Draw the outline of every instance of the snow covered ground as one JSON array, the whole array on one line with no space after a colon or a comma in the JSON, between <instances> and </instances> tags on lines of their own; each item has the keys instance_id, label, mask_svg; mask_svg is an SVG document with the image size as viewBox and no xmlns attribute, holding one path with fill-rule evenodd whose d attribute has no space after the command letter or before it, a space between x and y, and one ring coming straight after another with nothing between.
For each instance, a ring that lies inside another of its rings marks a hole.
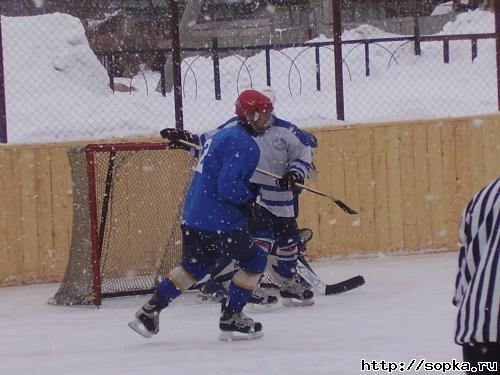
<instances>
[{"instance_id":1,"label":"snow covered ground","mask_svg":"<svg viewBox=\"0 0 500 375\"><path fill-rule=\"evenodd\" d=\"M116 78L117 82L136 87L134 92L112 93L106 72L88 45L82 25L78 19L65 14L50 14L42 16L15 18L2 16L2 24L7 104L8 137L10 143L29 143L116 138L157 135L160 129L175 126L173 97L169 92L165 98L155 91L160 74L145 70L130 78ZM389 42L370 45L370 76L366 77L364 48L362 44L344 45L344 83L346 123L360 123L484 114L497 112L495 39L478 40L478 57L472 62L470 41L450 41L450 64L443 64L443 42L422 43L422 56L415 56L413 43ZM303 127L345 124L336 120L335 89L332 46L320 48L321 91L316 90L315 48L291 48L271 52L271 77L277 100L277 114ZM234 110L234 101L240 91L249 87L261 87L266 85L265 55L263 51L247 59L235 55L220 59L220 68L222 100L215 100L213 65L210 54L184 59L182 66L184 121L186 129L196 132L212 129L230 117ZM494 13L478 10L458 15L456 20L445 25L442 34L481 33L494 33ZM395 36L367 25L343 32L343 41ZM314 41L326 41L323 36Z\"/></svg>"},{"instance_id":2,"label":"snow covered ground","mask_svg":"<svg viewBox=\"0 0 500 375\"><path fill-rule=\"evenodd\" d=\"M0 374L31 375L146 374L199 375L274 374L278 375L359 374L361 360L409 361L414 358L435 361L461 360L460 348L453 342L455 310L451 303L458 254L454 252L411 255L381 255L377 257L318 261L312 265L326 282L334 282L358 274L363 274L367 282L362 288L337 296L317 296L315 306L304 308L286 308L282 306L248 308L248 314L264 323L265 336L261 339L243 342L218 342L218 305L196 304L192 294L183 296L162 313L160 334L148 341L127 328L127 322L148 297L127 297L105 300L101 308L52 306L45 303L57 290L58 284L0 288Z\"/></svg>"}]
</instances>

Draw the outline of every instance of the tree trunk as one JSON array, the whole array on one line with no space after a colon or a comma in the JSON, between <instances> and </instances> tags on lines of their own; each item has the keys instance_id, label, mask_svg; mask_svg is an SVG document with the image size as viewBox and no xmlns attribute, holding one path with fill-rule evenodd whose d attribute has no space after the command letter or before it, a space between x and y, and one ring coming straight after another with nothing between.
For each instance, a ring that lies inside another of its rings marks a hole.
<instances>
[{"instance_id":1,"label":"tree trunk","mask_svg":"<svg viewBox=\"0 0 500 375\"><path fill-rule=\"evenodd\" d=\"M186 3L186 7L182 15L179 26L180 42L181 48L183 48L192 46L192 35L191 28L197 21L203 4L203 0L188 0ZM166 82L165 84L166 88L166 92L171 92L173 87L174 77L173 78L172 56L170 53L167 57L164 67ZM161 92L161 82L158 82L156 91Z\"/></svg>"},{"instance_id":2,"label":"tree trunk","mask_svg":"<svg viewBox=\"0 0 500 375\"><path fill-rule=\"evenodd\" d=\"M453 0L452 5L452 10L455 12L459 12L461 9L461 0Z\"/></svg>"}]
</instances>

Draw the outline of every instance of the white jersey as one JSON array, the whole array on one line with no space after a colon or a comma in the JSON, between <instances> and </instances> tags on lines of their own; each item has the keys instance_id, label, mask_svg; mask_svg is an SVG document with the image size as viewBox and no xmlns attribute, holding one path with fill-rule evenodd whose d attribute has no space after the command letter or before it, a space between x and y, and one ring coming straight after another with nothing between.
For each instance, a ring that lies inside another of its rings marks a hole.
<instances>
[{"instance_id":1,"label":"white jersey","mask_svg":"<svg viewBox=\"0 0 500 375\"><path fill-rule=\"evenodd\" d=\"M297 172L304 179L308 177L312 166L312 149L317 147L316 139L311 135L301 130L291 123L275 117L274 122L264 134L255 138L260 150L260 158L257 167L277 175L282 176L289 171ZM256 171L252 177L251 182L258 184L260 188L260 195L257 200L257 204L261 205L278 217L296 217L297 194L291 191L285 191L276 186L275 178ZM235 126L239 121L239 117L233 117L215 130L203 134L194 139L201 145L217 131L227 127Z\"/></svg>"}]
</instances>

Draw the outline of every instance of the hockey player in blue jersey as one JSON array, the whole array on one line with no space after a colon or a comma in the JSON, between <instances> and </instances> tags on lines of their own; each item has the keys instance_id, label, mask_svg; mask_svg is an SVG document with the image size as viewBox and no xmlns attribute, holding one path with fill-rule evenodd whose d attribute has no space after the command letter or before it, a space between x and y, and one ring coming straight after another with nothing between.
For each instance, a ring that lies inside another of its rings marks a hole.
<instances>
[{"instance_id":1,"label":"hockey player in blue jersey","mask_svg":"<svg viewBox=\"0 0 500 375\"><path fill-rule=\"evenodd\" d=\"M250 231L258 244L276 256L277 261L270 265L269 270L275 281L280 285L280 294L285 305L313 305L313 293L310 287L296 272L298 254L299 232L296 220L298 213L298 194L300 190L296 188L296 183L303 183L305 178L309 176L312 166L312 150L317 147L317 141L313 135L301 130L291 123L277 117L273 114L272 120L261 136L255 139L260 149L260 157L258 167L283 177L277 180L267 175L257 172L252 176L251 181L259 186L259 196L249 215L249 225ZM223 129L231 128L237 124L239 116L232 118L215 130L201 135L196 135L184 130L168 129L161 130L161 135L171 141L174 146L190 151L196 156L198 151L178 141L183 140L196 144L202 145ZM262 92L254 90L245 90L240 96L255 95ZM265 93L273 103L274 94L270 91Z\"/></svg>"},{"instance_id":2,"label":"hockey player in blue jersey","mask_svg":"<svg viewBox=\"0 0 500 375\"><path fill-rule=\"evenodd\" d=\"M229 286L227 301L223 302L222 310L219 326L221 331L220 340L231 340L257 338L263 335L261 323L253 321L242 312L266 267L267 253L255 243L248 230L246 209L255 199L255 193L249 180L256 168L260 154L259 148L254 138L267 128L273 107L272 102L265 96L261 94L249 97L240 95L236 103L239 116L236 126L220 131L204 144L191 184L186 194L183 210L182 232L183 238L183 257L180 265L172 270L166 279L159 284L150 300L136 313L135 319L128 324L135 331L145 337L151 337L159 332L159 313L181 294L208 274L217 262L235 258L239 264L239 270L235 273Z\"/></svg>"}]
</instances>

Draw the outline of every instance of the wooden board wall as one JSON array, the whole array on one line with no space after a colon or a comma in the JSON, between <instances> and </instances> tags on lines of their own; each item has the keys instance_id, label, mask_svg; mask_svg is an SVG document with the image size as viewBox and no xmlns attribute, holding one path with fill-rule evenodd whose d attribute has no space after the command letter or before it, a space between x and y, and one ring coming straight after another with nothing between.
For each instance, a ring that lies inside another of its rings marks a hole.
<instances>
[{"instance_id":1,"label":"wooden board wall","mask_svg":"<svg viewBox=\"0 0 500 375\"><path fill-rule=\"evenodd\" d=\"M61 280L67 262L72 220L71 184L69 167L65 152L67 145L41 146L34 145L30 146L0 146L0 285L18 285L24 283Z\"/></svg>"},{"instance_id":2,"label":"wooden board wall","mask_svg":"<svg viewBox=\"0 0 500 375\"><path fill-rule=\"evenodd\" d=\"M315 159L318 172L310 183L312 187L341 199L361 214L356 216L345 215L333 202L306 192L301 195L301 212L299 223L315 230L315 235L307 251L311 257L327 257L378 252L450 249L456 249L458 225L461 214L466 204L473 194L490 181L500 176L500 115L478 117L370 125L356 125L348 127L333 127L313 130L320 143Z\"/></svg>"},{"instance_id":3,"label":"wooden board wall","mask_svg":"<svg viewBox=\"0 0 500 375\"><path fill-rule=\"evenodd\" d=\"M489 181L500 175L500 114L481 117L369 125L358 125L312 129L320 144L315 157L318 174L308 183L313 187L337 197L361 213L356 216L345 215L333 202L306 192L301 195L300 225L312 228L316 232L307 252L312 258L379 252L456 248L458 222L464 206L474 193ZM69 166L65 152L69 144L0 146L0 286L39 282L61 281L65 269L71 237L72 213L71 183Z\"/></svg>"}]
</instances>

